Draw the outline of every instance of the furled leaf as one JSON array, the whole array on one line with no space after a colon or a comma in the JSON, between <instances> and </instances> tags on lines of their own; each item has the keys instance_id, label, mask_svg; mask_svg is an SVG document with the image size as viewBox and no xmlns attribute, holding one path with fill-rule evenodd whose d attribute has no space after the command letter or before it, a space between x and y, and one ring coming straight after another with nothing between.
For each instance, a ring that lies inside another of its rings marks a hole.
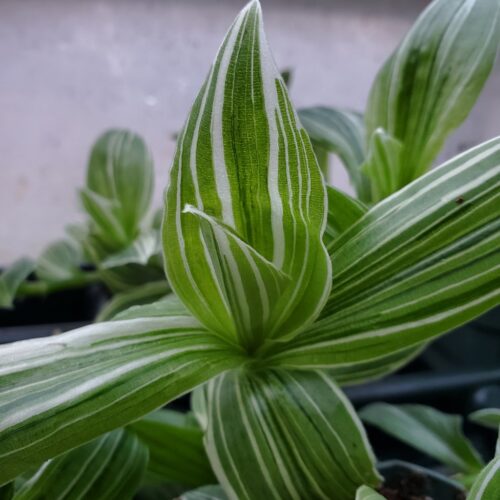
<instances>
[{"instance_id":1,"label":"furled leaf","mask_svg":"<svg viewBox=\"0 0 500 500\"><path fill-rule=\"evenodd\" d=\"M114 208L114 214L119 222L119 228L126 234L126 241L130 242L136 237L139 225L150 205L154 180L154 173L152 159L149 151L141 137L134 133L127 130L115 129L106 132L98 139L93 147L90 157L87 172L86 193L93 193L93 198L108 200ZM99 223L94 212L90 210L89 215Z\"/></svg>"},{"instance_id":2,"label":"furled leaf","mask_svg":"<svg viewBox=\"0 0 500 500\"><path fill-rule=\"evenodd\" d=\"M220 486L216 485L208 485L185 493L180 496L178 500L227 500L227 497L224 491Z\"/></svg>"},{"instance_id":3,"label":"furled leaf","mask_svg":"<svg viewBox=\"0 0 500 500\"><path fill-rule=\"evenodd\" d=\"M401 142L391 136L382 128L378 128L373 133L371 138L366 162L362 165L361 170L370 178L371 194L370 198L374 202L378 202L396 191L405 184L403 178L405 165L403 162L403 146Z\"/></svg>"},{"instance_id":4,"label":"furled leaf","mask_svg":"<svg viewBox=\"0 0 500 500\"><path fill-rule=\"evenodd\" d=\"M489 408L485 409L479 410L469 415L469 419L473 421L482 425L496 429L500 428L500 408Z\"/></svg>"},{"instance_id":5,"label":"furled leaf","mask_svg":"<svg viewBox=\"0 0 500 500\"><path fill-rule=\"evenodd\" d=\"M322 178L306 133L299 123L288 97L286 87L275 67L264 36L260 5L254 1L247 6L236 19L222 46L179 139L167 193L163 233L167 275L172 288L197 318L211 330L224 337L236 339L249 350L255 350L263 338L291 336L319 314L330 287L330 266L322 240L326 217L325 192ZM286 285L276 282L279 276L287 276ZM225 270L230 268L232 276L229 280ZM253 268L253 277L247 274Z\"/></svg>"},{"instance_id":6,"label":"furled leaf","mask_svg":"<svg viewBox=\"0 0 500 500\"><path fill-rule=\"evenodd\" d=\"M467 497L467 500L498 500L500 497L500 455L497 455L481 472L472 486Z\"/></svg>"},{"instance_id":7,"label":"furled leaf","mask_svg":"<svg viewBox=\"0 0 500 500\"><path fill-rule=\"evenodd\" d=\"M356 497L355 500L384 500L385 497L384 497L371 488L367 486L363 485L364 486L359 487L356 493Z\"/></svg>"},{"instance_id":8,"label":"furled leaf","mask_svg":"<svg viewBox=\"0 0 500 500\"><path fill-rule=\"evenodd\" d=\"M150 456L147 472L147 483L164 483L173 482L189 487L195 487L216 482L203 445L203 434L201 430L196 424L192 415L180 413L170 410L159 410L133 423L130 427L148 447Z\"/></svg>"},{"instance_id":9,"label":"furled leaf","mask_svg":"<svg viewBox=\"0 0 500 500\"><path fill-rule=\"evenodd\" d=\"M51 499L70 500L82 498L89 498L114 500L131 499L138 488L144 474L148 461L148 449L135 435L122 429L118 429L56 458L47 461L27 480L14 495L14 500L34 500Z\"/></svg>"},{"instance_id":10,"label":"furled leaf","mask_svg":"<svg viewBox=\"0 0 500 500\"><path fill-rule=\"evenodd\" d=\"M500 38L500 5L498 0L435 0L421 15L395 52L384 65L377 76L371 91L366 116L366 137L368 141L376 129L381 127L393 138L404 145L401 154L402 176L397 176L399 183L396 189L400 188L425 172L437 155L450 132L461 124L473 106L493 66Z\"/></svg>"},{"instance_id":11,"label":"furled leaf","mask_svg":"<svg viewBox=\"0 0 500 500\"><path fill-rule=\"evenodd\" d=\"M348 400L325 373L317 371L284 371L262 370L258 371L231 371L211 381L206 388L207 394L208 426L205 439L207 451L215 473L228 496L233 499L330 498L352 500L358 487L363 484L375 486L379 483L379 477L374 465L374 458L363 428Z\"/></svg>"},{"instance_id":12,"label":"furled leaf","mask_svg":"<svg viewBox=\"0 0 500 500\"><path fill-rule=\"evenodd\" d=\"M96 320L97 322L106 321L111 319L121 312L126 310L133 306L147 304L158 300L166 295L170 292L170 288L166 280L147 283L116 294L106 304L101 310Z\"/></svg>"},{"instance_id":13,"label":"furled leaf","mask_svg":"<svg viewBox=\"0 0 500 500\"><path fill-rule=\"evenodd\" d=\"M25 258L21 258L13 263L12 265L3 271L0 275L0 308L11 308L18 289L21 284L29 275L33 271L35 264L32 260Z\"/></svg>"},{"instance_id":14,"label":"furled leaf","mask_svg":"<svg viewBox=\"0 0 500 500\"><path fill-rule=\"evenodd\" d=\"M81 250L74 241L59 240L49 245L42 253L37 262L35 271L38 278L48 282L53 282L69 280L82 274L80 267L83 261L83 256Z\"/></svg>"},{"instance_id":15,"label":"furled leaf","mask_svg":"<svg viewBox=\"0 0 500 500\"><path fill-rule=\"evenodd\" d=\"M386 357L392 353L418 345L480 315L500 302L499 278L500 271L500 137L470 150L425 175L394 195L375 206L352 227L335 240L331 248L333 267L333 289L319 320L286 345L276 345L269 353L276 352L275 361L291 367L346 367Z\"/></svg>"},{"instance_id":16,"label":"furled leaf","mask_svg":"<svg viewBox=\"0 0 500 500\"><path fill-rule=\"evenodd\" d=\"M71 448L82 444L103 433L133 421L225 370L239 364L240 360L234 350L209 333L193 318L172 306L170 315L167 306L163 316L146 317L95 324L53 337L18 342L0 346L0 485L27 469Z\"/></svg>"},{"instance_id":17,"label":"furled leaf","mask_svg":"<svg viewBox=\"0 0 500 500\"><path fill-rule=\"evenodd\" d=\"M324 241L328 249L336 237L337 237L350 227L366 213L368 209L365 205L343 192L331 186L327 186L328 208L327 224L324 236Z\"/></svg>"},{"instance_id":18,"label":"furled leaf","mask_svg":"<svg viewBox=\"0 0 500 500\"><path fill-rule=\"evenodd\" d=\"M356 112L340 110L327 107L312 107L299 110L299 116L313 143L323 149L339 156L345 167L360 199L366 202L370 202L370 187L368 178L364 175L360 168L365 159L364 134L364 125L362 115Z\"/></svg>"},{"instance_id":19,"label":"furled leaf","mask_svg":"<svg viewBox=\"0 0 500 500\"><path fill-rule=\"evenodd\" d=\"M392 405L384 403L374 403L364 408L360 413L362 420L375 426L394 437L447 465L456 471L468 474L478 473L483 466L482 460L470 442L462 432L462 418L457 415L447 415L432 408L420 405Z\"/></svg>"}]
</instances>

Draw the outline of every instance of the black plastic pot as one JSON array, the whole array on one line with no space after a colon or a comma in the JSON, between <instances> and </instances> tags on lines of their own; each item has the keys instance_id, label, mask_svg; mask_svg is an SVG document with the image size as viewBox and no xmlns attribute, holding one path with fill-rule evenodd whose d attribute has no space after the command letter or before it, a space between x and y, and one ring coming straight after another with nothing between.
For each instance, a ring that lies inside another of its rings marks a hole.
<instances>
[{"instance_id":1,"label":"black plastic pot","mask_svg":"<svg viewBox=\"0 0 500 500\"><path fill-rule=\"evenodd\" d=\"M109 296L105 288L97 284L92 284L81 288L56 292L46 296L32 297L16 300L13 309L0 309L0 343L5 343L50 335L57 332L66 331L92 322L99 311Z\"/></svg>"},{"instance_id":2,"label":"black plastic pot","mask_svg":"<svg viewBox=\"0 0 500 500\"><path fill-rule=\"evenodd\" d=\"M429 470L407 462L396 460L380 463L379 470L385 480L381 493L388 498L396 500L409 498L417 500L431 499L436 500L456 500L465 499L464 491L460 484L434 471Z\"/></svg>"}]
</instances>

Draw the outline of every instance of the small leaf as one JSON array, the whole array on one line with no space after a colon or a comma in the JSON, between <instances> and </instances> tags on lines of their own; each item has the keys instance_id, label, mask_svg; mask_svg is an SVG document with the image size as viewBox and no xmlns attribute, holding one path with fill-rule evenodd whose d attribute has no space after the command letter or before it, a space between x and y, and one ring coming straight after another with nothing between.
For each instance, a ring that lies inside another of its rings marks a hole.
<instances>
[{"instance_id":1,"label":"small leaf","mask_svg":"<svg viewBox=\"0 0 500 500\"><path fill-rule=\"evenodd\" d=\"M228 498L225 493L223 489L217 485L208 485L185 493L180 496L178 500L227 500Z\"/></svg>"},{"instance_id":2,"label":"small leaf","mask_svg":"<svg viewBox=\"0 0 500 500\"><path fill-rule=\"evenodd\" d=\"M367 486L364 485L359 487L356 493L356 496L355 500L384 500L385 497L384 497L371 488Z\"/></svg>"},{"instance_id":3,"label":"small leaf","mask_svg":"<svg viewBox=\"0 0 500 500\"><path fill-rule=\"evenodd\" d=\"M220 483L230 498L263 499L304 498L334 498L338 500L352 500L358 487L363 484L377 486L380 480L374 464L374 458L363 428L347 398L340 391L328 375L318 371L276 371L272 370L248 371L229 371L206 385L207 396L208 424L206 435L206 448L215 473Z\"/></svg>"},{"instance_id":4,"label":"small leaf","mask_svg":"<svg viewBox=\"0 0 500 500\"><path fill-rule=\"evenodd\" d=\"M394 190L399 189L425 172L435 158L449 134L466 118L480 93L493 67L500 38L500 5L498 0L434 0L420 16L394 53L380 70L372 87L366 114L366 141L370 139L377 128L381 127L393 138L403 145L400 163L403 175L397 175L398 183ZM373 176L382 174L380 170L373 170Z\"/></svg>"},{"instance_id":5,"label":"small leaf","mask_svg":"<svg viewBox=\"0 0 500 500\"><path fill-rule=\"evenodd\" d=\"M25 258L21 258L14 263L0 274L0 308L11 308L15 297L19 287L22 283L29 275L33 271L35 264L32 260Z\"/></svg>"},{"instance_id":6,"label":"small leaf","mask_svg":"<svg viewBox=\"0 0 500 500\"><path fill-rule=\"evenodd\" d=\"M497 456L490 462L487 465L481 472L472 486L466 500L498 500L500 497L500 456Z\"/></svg>"},{"instance_id":7,"label":"small leaf","mask_svg":"<svg viewBox=\"0 0 500 500\"><path fill-rule=\"evenodd\" d=\"M324 236L324 241L328 249L333 242L333 240L349 228L368 211L367 207L359 201L355 199L343 192L331 186L327 186L328 204L328 209L327 224Z\"/></svg>"},{"instance_id":8,"label":"small leaf","mask_svg":"<svg viewBox=\"0 0 500 500\"><path fill-rule=\"evenodd\" d=\"M48 282L55 282L68 280L76 277L82 274L80 266L82 264L83 258L81 250L74 241L59 240L49 245L42 253L37 262L35 271L38 278Z\"/></svg>"},{"instance_id":9,"label":"small leaf","mask_svg":"<svg viewBox=\"0 0 500 500\"><path fill-rule=\"evenodd\" d=\"M148 448L133 434L122 429L118 429L56 458L45 462L30 478L26 480L14 496L14 500L63 499L90 498L116 500L131 499L138 488L144 474L148 461Z\"/></svg>"},{"instance_id":10,"label":"small leaf","mask_svg":"<svg viewBox=\"0 0 500 500\"><path fill-rule=\"evenodd\" d=\"M404 166L402 153L403 147L402 143L392 137L381 128L377 128L373 133L370 142L367 158L361 169L371 180L371 201L377 202L383 199L399 189L404 183L403 179L404 175Z\"/></svg>"},{"instance_id":11,"label":"small leaf","mask_svg":"<svg viewBox=\"0 0 500 500\"><path fill-rule=\"evenodd\" d=\"M141 235L133 241L133 243L122 250L109 256L102 261L100 266L105 269L109 269L130 264L134 264L147 265L150 261L152 257L161 253L161 244L159 232L155 230Z\"/></svg>"},{"instance_id":12,"label":"small leaf","mask_svg":"<svg viewBox=\"0 0 500 500\"><path fill-rule=\"evenodd\" d=\"M169 410L159 410L133 423L129 426L149 448L149 461L146 480L146 484L178 483L190 488L216 482L203 445L203 434L201 430L195 423L192 415L180 413Z\"/></svg>"},{"instance_id":13,"label":"small leaf","mask_svg":"<svg viewBox=\"0 0 500 500\"><path fill-rule=\"evenodd\" d=\"M364 408L360 413L362 420L375 426L394 437L449 466L457 472L461 472L466 474L477 473L483 466L482 460L462 431L462 418L457 415L447 415L432 408L420 405L391 405L384 403L374 403Z\"/></svg>"},{"instance_id":14,"label":"small leaf","mask_svg":"<svg viewBox=\"0 0 500 500\"><path fill-rule=\"evenodd\" d=\"M369 180L363 173L360 168L365 160L364 133L364 125L362 115L356 112L340 110L327 107L312 107L299 110L299 116L314 145L339 156L349 175L352 184L355 188L358 196L363 202L370 202L370 187Z\"/></svg>"},{"instance_id":15,"label":"small leaf","mask_svg":"<svg viewBox=\"0 0 500 500\"><path fill-rule=\"evenodd\" d=\"M496 429L498 429L500 425L500 408L489 408L485 409L479 410L469 415L469 419L479 424Z\"/></svg>"}]
</instances>

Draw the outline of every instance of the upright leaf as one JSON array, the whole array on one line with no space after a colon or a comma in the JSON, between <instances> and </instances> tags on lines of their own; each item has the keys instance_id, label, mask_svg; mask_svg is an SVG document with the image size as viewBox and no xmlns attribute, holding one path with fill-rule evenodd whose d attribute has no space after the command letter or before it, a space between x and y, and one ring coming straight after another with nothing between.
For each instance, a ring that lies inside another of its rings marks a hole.
<instances>
[{"instance_id":1,"label":"upright leaf","mask_svg":"<svg viewBox=\"0 0 500 500\"><path fill-rule=\"evenodd\" d=\"M261 370L257 371L231 371L208 383L206 399L208 420L206 447L215 473L228 496L233 499L334 498L338 500L352 500L358 487L364 484L375 486L379 483L379 477L374 465L374 459L363 428L348 400L325 373L310 371L288 371Z\"/></svg>"},{"instance_id":2,"label":"upright leaf","mask_svg":"<svg viewBox=\"0 0 500 500\"><path fill-rule=\"evenodd\" d=\"M69 449L80 445L105 432L126 424L159 407L227 369L239 365L240 359L233 349L210 333L193 318L167 304L162 316L142 317L96 324L56 336L13 343L0 347L0 475L1 485L25 470Z\"/></svg>"},{"instance_id":3,"label":"upright leaf","mask_svg":"<svg viewBox=\"0 0 500 500\"><path fill-rule=\"evenodd\" d=\"M357 364L384 358L391 354L423 343L483 313L500 302L500 137L470 150L425 175L394 195L375 206L353 226L336 239L331 247L333 266L333 290L319 320L286 345L269 348L277 354L275 360L292 367L354 368Z\"/></svg>"},{"instance_id":4,"label":"upright leaf","mask_svg":"<svg viewBox=\"0 0 500 500\"><path fill-rule=\"evenodd\" d=\"M468 474L474 474L479 472L483 466L482 460L470 442L462 432L462 418L457 415L446 415L430 407L419 405L391 405L384 403L374 403L364 408L360 413L362 420L375 426L394 437L449 466L457 472Z\"/></svg>"},{"instance_id":5,"label":"upright leaf","mask_svg":"<svg viewBox=\"0 0 500 500\"><path fill-rule=\"evenodd\" d=\"M365 202L369 202L371 194L369 180L360 169L365 159L364 130L363 116L359 113L326 107L312 107L299 110L299 116L313 143L319 147L331 153L338 155L345 167L360 199Z\"/></svg>"},{"instance_id":6,"label":"upright leaf","mask_svg":"<svg viewBox=\"0 0 500 500\"><path fill-rule=\"evenodd\" d=\"M11 308L15 297L19 287L22 283L29 275L33 271L35 264L32 260L25 258L21 258L13 263L12 265L3 271L0 275L0 308Z\"/></svg>"},{"instance_id":7,"label":"upright leaf","mask_svg":"<svg viewBox=\"0 0 500 500\"><path fill-rule=\"evenodd\" d=\"M61 240L53 243L46 247L37 261L36 266L36 274L39 279L50 282L54 282L72 279L82 274L80 267L83 261L82 253L76 242L72 241Z\"/></svg>"},{"instance_id":8,"label":"upright leaf","mask_svg":"<svg viewBox=\"0 0 500 500\"><path fill-rule=\"evenodd\" d=\"M374 131L380 127L403 146L401 153L402 176L397 175L399 189L425 172L437 155L450 132L461 124L474 104L493 66L500 38L500 5L498 0L435 0L421 15L395 52L384 65L377 76L370 94L366 116L366 141L370 139ZM372 179L379 178L382 172L371 170Z\"/></svg>"},{"instance_id":9,"label":"upright leaf","mask_svg":"<svg viewBox=\"0 0 500 500\"><path fill-rule=\"evenodd\" d=\"M236 339L249 350L256 350L265 338L290 336L318 316L330 288L330 265L321 239L326 219L325 192L322 178L306 133L300 124L288 98L286 87L274 65L264 34L260 5L253 1L238 16L223 43L207 79L198 96L179 140L170 178L163 229L167 276L174 290L196 317L211 330L227 338Z\"/></svg>"},{"instance_id":10,"label":"upright leaf","mask_svg":"<svg viewBox=\"0 0 500 500\"><path fill-rule=\"evenodd\" d=\"M131 499L138 488L144 474L148 461L148 449L135 435L122 429L114 431L58 457L45 462L15 493L14 500L38 500L47 499L70 500L85 498L91 498L113 500Z\"/></svg>"},{"instance_id":11,"label":"upright leaf","mask_svg":"<svg viewBox=\"0 0 500 500\"><path fill-rule=\"evenodd\" d=\"M466 500L498 500L500 497L500 456L497 455L481 472L472 486Z\"/></svg>"}]
</instances>

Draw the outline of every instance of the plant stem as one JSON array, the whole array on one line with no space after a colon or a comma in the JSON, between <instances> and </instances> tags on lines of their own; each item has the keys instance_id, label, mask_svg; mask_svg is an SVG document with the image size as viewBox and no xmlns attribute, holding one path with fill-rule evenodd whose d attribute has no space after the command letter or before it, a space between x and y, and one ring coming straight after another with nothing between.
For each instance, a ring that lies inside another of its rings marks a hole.
<instances>
[{"instance_id":1,"label":"plant stem","mask_svg":"<svg viewBox=\"0 0 500 500\"><path fill-rule=\"evenodd\" d=\"M99 272L94 271L90 272L84 272L74 277L67 279L53 282L43 281L26 281L21 284L16 294L17 298L36 296L41 296L68 289L78 288L101 281Z\"/></svg>"}]
</instances>

